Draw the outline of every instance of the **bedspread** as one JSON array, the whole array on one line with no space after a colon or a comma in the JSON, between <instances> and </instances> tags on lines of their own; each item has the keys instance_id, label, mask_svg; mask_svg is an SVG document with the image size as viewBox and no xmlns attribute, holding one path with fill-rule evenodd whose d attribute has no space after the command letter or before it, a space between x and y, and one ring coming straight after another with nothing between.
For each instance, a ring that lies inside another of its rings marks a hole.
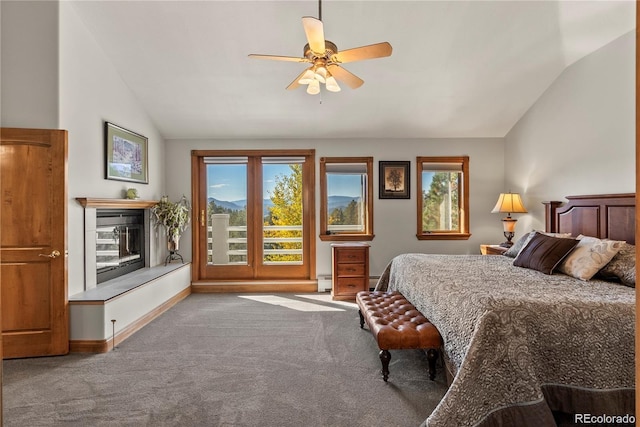
<instances>
[{"instance_id":1,"label":"bedspread","mask_svg":"<svg viewBox=\"0 0 640 427\"><path fill-rule=\"evenodd\" d=\"M585 282L562 274L546 275L536 271L512 266L512 259L500 256L404 254L394 258L381 278L378 287L399 291L439 329L444 341L444 349L458 372L445 396L423 425L433 427L490 425L555 426L553 412L617 415L634 414L635 384L634 360L635 290L618 284L595 280Z\"/></svg>"}]
</instances>

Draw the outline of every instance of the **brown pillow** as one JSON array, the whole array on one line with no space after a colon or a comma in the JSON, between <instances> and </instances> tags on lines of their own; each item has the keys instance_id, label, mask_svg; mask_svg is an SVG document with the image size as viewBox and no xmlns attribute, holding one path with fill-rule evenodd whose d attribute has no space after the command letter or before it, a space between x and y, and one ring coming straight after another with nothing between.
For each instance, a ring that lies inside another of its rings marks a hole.
<instances>
[{"instance_id":1,"label":"brown pillow","mask_svg":"<svg viewBox=\"0 0 640 427\"><path fill-rule=\"evenodd\" d=\"M535 234L535 233L539 233L554 237L569 238L571 237L571 233L556 233L544 232L534 230L524 235L516 241L517 242L502 255L513 258L516 258L520 251L529 241Z\"/></svg>"},{"instance_id":2,"label":"brown pillow","mask_svg":"<svg viewBox=\"0 0 640 427\"><path fill-rule=\"evenodd\" d=\"M567 238L558 238L544 235L536 232L529 242L520 252L513 262L514 266L533 269L551 275L554 269L572 250L578 244L578 240Z\"/></svg>"}]
</instances>

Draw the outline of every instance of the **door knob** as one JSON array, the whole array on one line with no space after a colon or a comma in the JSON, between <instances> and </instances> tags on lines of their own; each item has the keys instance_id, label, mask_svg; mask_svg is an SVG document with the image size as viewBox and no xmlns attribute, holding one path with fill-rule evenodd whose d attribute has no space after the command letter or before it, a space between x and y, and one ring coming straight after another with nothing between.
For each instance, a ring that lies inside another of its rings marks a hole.
<instances>
[{"instance_id":1,"label":"door knob","mask_svg":"<svg viewBox=\"0 0 640 427\"><path fill-rule=\"evenodd\" d=\"M60 256L60 252L58 250L54 250L49 254L40 254L37 256L44 257L48 257L53 259L59 256Z\"/></svg>"}]
</instances>

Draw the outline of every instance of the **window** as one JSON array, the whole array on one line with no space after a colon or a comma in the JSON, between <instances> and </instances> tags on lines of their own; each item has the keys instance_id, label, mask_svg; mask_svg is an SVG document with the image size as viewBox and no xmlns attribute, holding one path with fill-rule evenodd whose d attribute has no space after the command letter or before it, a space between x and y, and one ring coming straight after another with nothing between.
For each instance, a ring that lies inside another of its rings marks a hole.
<instances>
[{"instance_id":1,"label":"window","mask_svg":"<svg viewBox=\"0 0 640 427\"><path fill-rule=\"evenodd\" d=\"M321 201L320 238L324 241L373 240L373 230L373 184L371 178L373 170L373 157L328 157L320 159L321 193Z\"/></svg>"},{"instance_id":2,"label":"window","mask_svg":"<svg viewBox=\"0 0 640 427\"><path fill-rule=\"evenodd\" d=\"M456 239L465 240L470 237L469 226L469 159L467 155L460 157L417 157L417 189L417 238L423 240L452 240Z\"/></svg>"}]
</instances>

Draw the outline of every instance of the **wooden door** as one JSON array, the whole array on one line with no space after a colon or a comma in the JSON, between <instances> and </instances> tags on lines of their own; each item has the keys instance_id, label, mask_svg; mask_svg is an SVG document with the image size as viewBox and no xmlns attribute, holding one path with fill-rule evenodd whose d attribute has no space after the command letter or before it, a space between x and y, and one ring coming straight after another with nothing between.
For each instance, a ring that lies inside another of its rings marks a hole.
<instances>
[{"instance_id":1,"label":"wooden door","mask_svg":"<svg viewBox=\"0 0 640 427\"><path fill-rule=\"evenodd\" d=\"M3 357L8 358L68 354L67 261L66 221L67 217L66 171L67 153L67 131L49 130L2 128L0 132L0 226L1 314Z\"/></svg>"}]
</instances>

